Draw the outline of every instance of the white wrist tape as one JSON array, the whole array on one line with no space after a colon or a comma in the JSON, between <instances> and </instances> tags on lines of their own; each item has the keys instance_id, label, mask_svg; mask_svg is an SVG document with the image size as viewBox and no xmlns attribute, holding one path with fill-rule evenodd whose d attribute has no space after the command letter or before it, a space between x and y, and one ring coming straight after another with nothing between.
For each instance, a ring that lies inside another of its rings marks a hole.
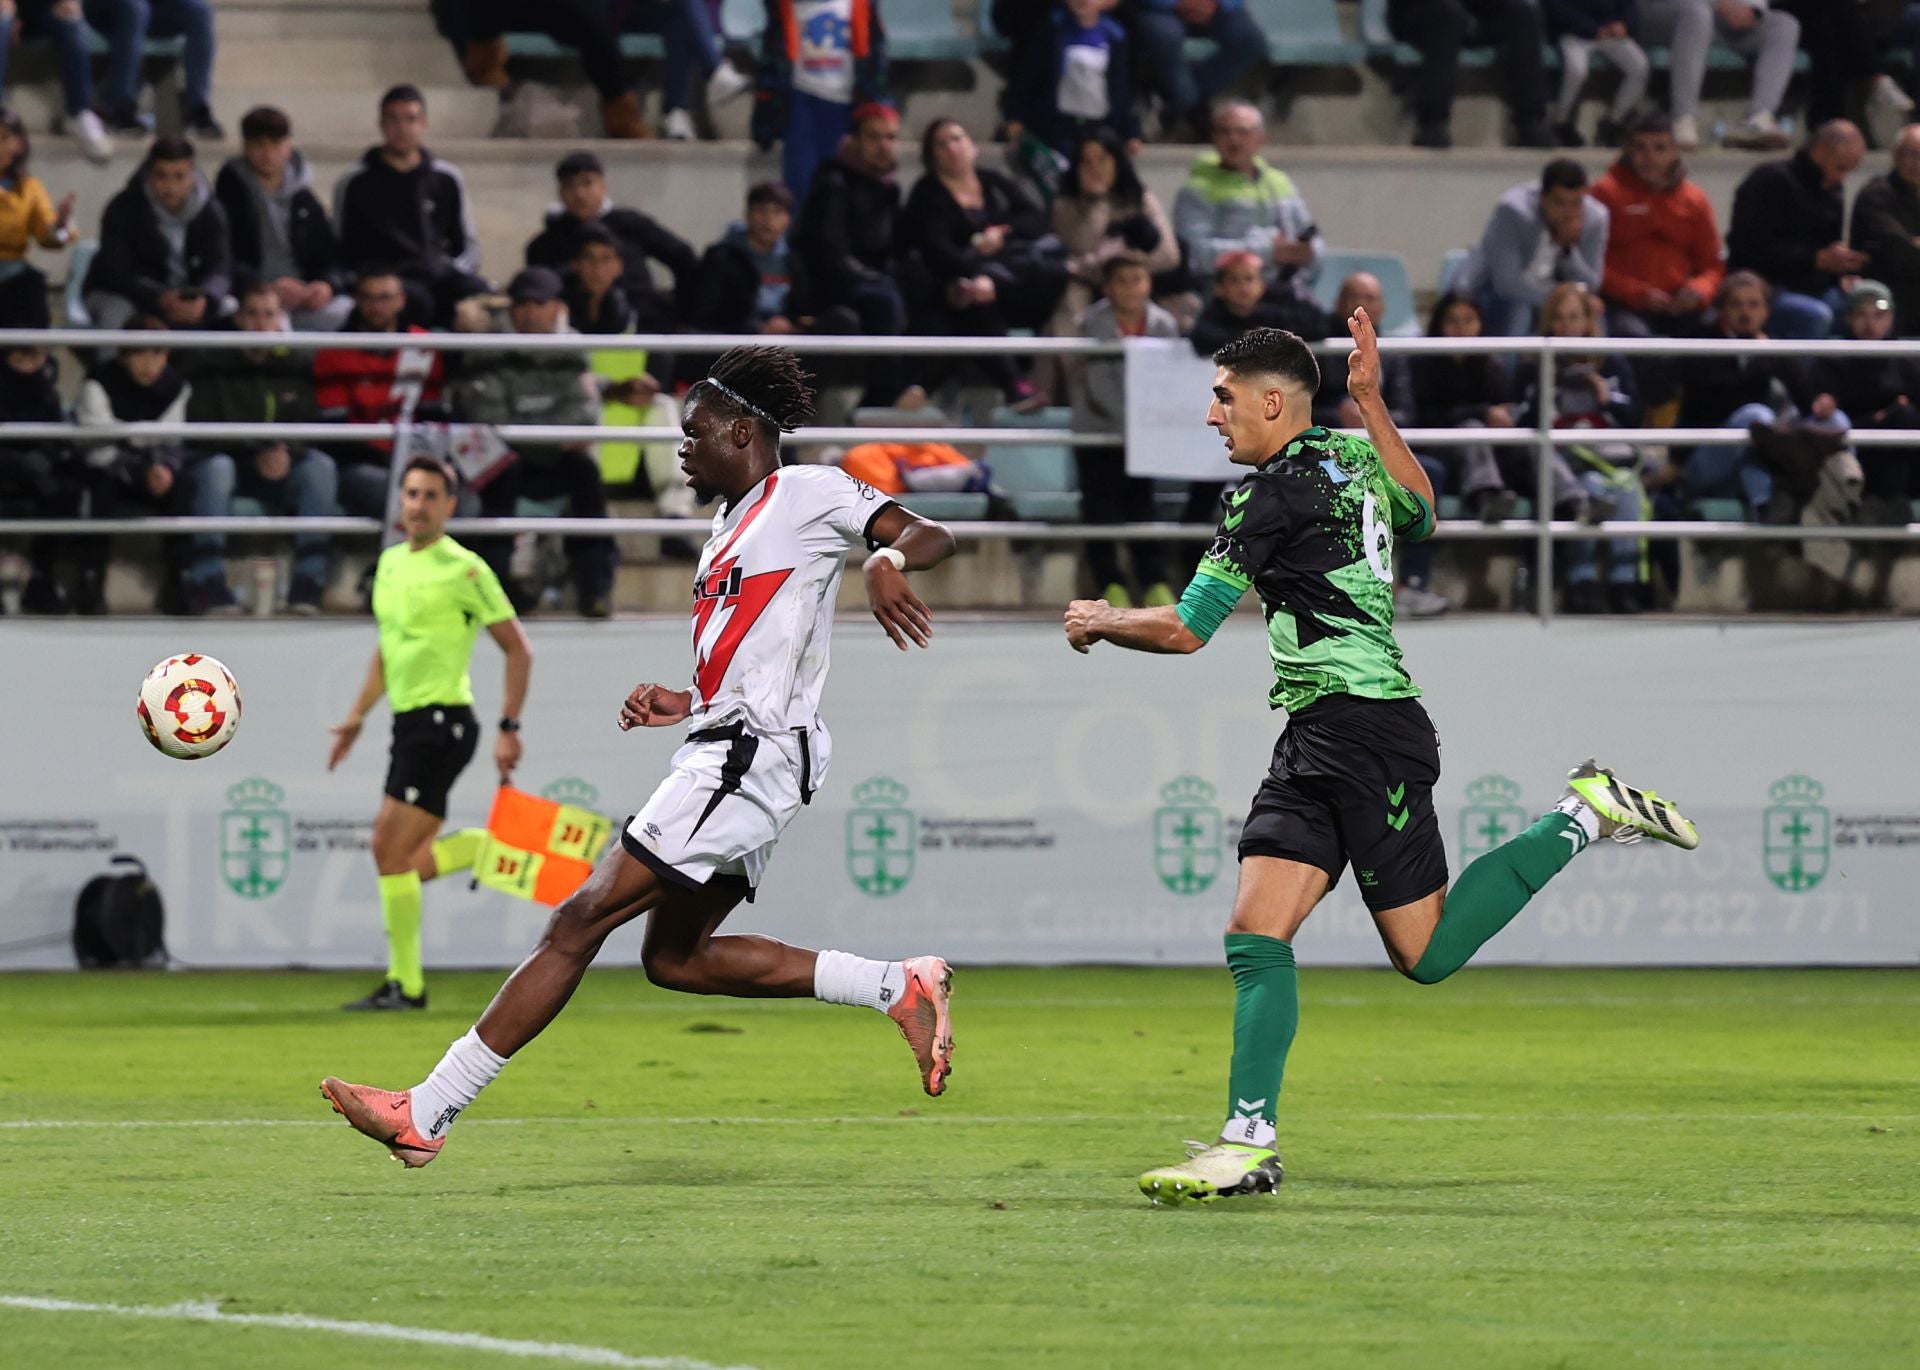
<instances>
[{"instance_id":1,"label":"white wrist tape","mask_svg":"<svg viewBox=\"0 0 1920 1370\"><path fill-rule=\"evenodd\" d=\"M876 561L885 561L889 563L897 570L905 571L905 554L895 547L883 547L872 553L865 563L865 567L871 567Z\"/></svg>"}]
</instances>

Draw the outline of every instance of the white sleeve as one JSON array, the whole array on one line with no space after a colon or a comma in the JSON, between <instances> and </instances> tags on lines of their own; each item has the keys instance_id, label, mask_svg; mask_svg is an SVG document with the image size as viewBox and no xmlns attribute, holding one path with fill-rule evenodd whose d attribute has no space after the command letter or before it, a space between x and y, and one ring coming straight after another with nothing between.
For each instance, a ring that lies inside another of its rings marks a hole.
<instances>
[{"instance_id":1,"label":"white sleeve","mask_svg":"<svg viewBox=\"0 0 1920 1370\"><path fill-rule=\"evenodd\" d=\"M836 467L826 466L788 467L787 476L795 483L796 522L812 542L815 538L835 552L868 545L873 523L895 502Z\"/></svg>"}]
</instances>

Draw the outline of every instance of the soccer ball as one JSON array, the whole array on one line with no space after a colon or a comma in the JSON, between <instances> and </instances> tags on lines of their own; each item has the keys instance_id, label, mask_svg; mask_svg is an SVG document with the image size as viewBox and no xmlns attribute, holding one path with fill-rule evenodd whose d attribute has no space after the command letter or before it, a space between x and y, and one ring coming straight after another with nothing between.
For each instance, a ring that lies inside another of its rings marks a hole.
<instances>
[{"instance_id":1,"label":"soccer ball","mask_svg":"<svg viewBox=\"0 0 1920 1370\"><path fill-rule=\"evenodd\" d=\"M227 745L236 732L242 709L240 694L232 675L219 660L196 653L168 657L153 667L142 682L136 712L151 745L169 757L190 760L211 756Z\"/></svg>"}]
</instances>

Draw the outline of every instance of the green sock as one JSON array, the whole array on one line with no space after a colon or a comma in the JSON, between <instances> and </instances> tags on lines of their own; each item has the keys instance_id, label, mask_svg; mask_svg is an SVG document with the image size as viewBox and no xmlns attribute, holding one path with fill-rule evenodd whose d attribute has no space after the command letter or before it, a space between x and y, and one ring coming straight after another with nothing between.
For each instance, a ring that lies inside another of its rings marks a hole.
<instances>
[{"instance_id":1,"label":"green sock","mask_svg":"<svg viewBox=\"0 0 1920 1370\"><path fill-rule=\"evenodd\" d=\"M488 834L485 828L464 828L443 836L432 842L431 851L437 876L471 868Z\"/></svg>"},{"instance_id":2,"label":"green sock","mask_svg":"<svg viewBox=\"0 0 1920 1370\"><path fill-rule=\"evenodd\" d=\"M1230 933L1225 936L1226 958L1236 986L1233 1051L1230 1072L1229 1118L1222 1131L1222 1141L1265 1147L1273 1146L1278 1101L1286 1058L1297 1028L1299 1015L1297 979L1293 949L1288 942L1258 934Z\"/></svg>"},{"instance_id":3,"label":"green sock","mask_svg":"<svg viewBox=\"0 0 1920 1370\"><path fill-rule=\"evenodd\" d=\"M1425 952L1408 977L1422 984L1434 984L1454 973L1523 909L1532 896L1584 849L1589 839L1579 823L1562 811L1549 812L1515 838L1485 854L1468 866L1447 896L1441 917Z\"/></svg>"},{"instance_id":4,"label":"green sock","mask_svg":"<svg viewBox=\"0 0 1920 1370\"><path fill-rule=\"evenodd\" d=\"M381 907L389 944L388 978L398 981L405 995L416 997L424 992L421 939L422 893L420 877L414 870L399 874L380 876L378 881Z\"/></svg>"}]
</instances>

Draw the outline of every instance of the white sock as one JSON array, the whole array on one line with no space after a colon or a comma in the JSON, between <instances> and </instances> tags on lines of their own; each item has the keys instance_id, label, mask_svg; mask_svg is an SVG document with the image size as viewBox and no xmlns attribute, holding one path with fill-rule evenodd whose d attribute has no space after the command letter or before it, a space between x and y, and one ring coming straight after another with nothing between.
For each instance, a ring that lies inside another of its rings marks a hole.
<instances>
[{"instance_id":1,"label":"white sock","mask_svg":"<svg viewBox=\"0 0 1920 1370\"><path fill-rule=\"evenodd\" d=\"M1256 1147L1273 1148L1276 1137L1275 1124L1261 1116L1250 1116L1244 1113L1235 1113L1223 1126L1220 1136L1220 1142Z\"/></svg>"},{"instance_id":2,"label":"white sock","mask_svg":"<svg viewBox=\"0 0 1920 1370\"><path fill-rule=\"evenodd\" d=\"M841 952L828 950L817 953L814 996L821 1002L864 1006L885 1012L897 1002L905 987L905 972L902 962L872 960Z\"/></svg>"},{"instance_id":3,"label":"white sock","mask_svg":"<svg viewBox=\"0 0 1920 1370\"><path fill-rule=\"evenodd\" d=\"M499 1074L507 1063L507 1059L496 1054L481 1041L474 1028L453 1043L428 1077L411 1091L412 1126L423 1136L432 1139L442 1136L456 1119Z\"/></svg>"},{"instance_id":4,"label":"white sock","mask_svg":"<svg viewBox=\"0 0 1920 1370\"><path fill-rule=\"evenodd\" d=\"M1598 839L1600 830L1600 817L1586 801L1576 794L1571 794L1564 797L1553 807L1570 818L1583 830L1589 843Z\"/></svg>"}]
</instances>

